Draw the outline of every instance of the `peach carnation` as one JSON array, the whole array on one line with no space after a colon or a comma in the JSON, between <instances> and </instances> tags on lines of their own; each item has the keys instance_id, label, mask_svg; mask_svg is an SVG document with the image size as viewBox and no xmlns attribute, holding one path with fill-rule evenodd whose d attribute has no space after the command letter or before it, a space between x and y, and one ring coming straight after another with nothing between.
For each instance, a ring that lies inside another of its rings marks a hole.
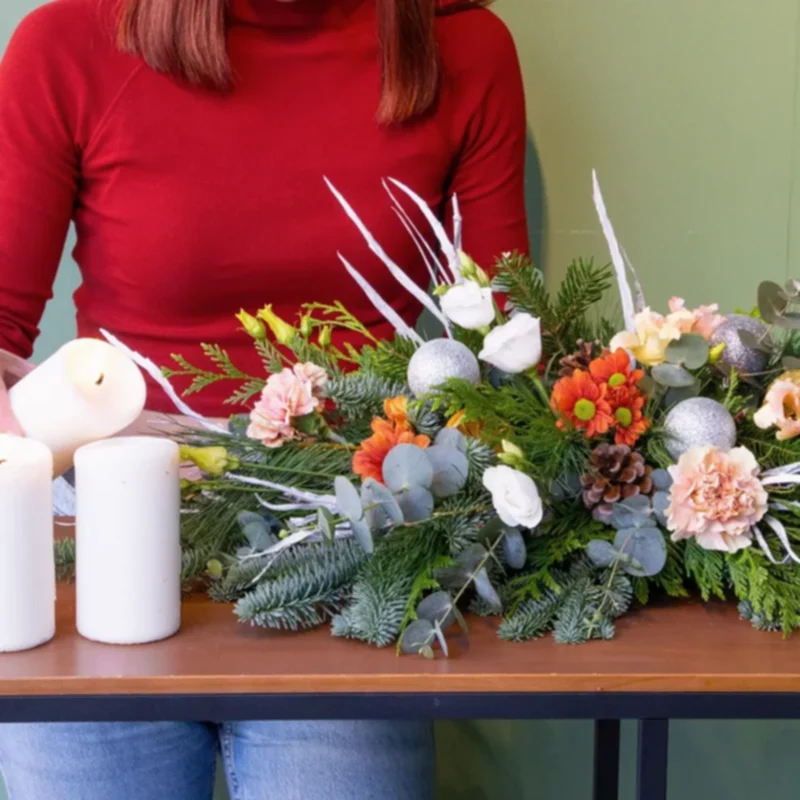
<instances>
[{"instance_id":1,"label":"peach carnation","mask_svg":"<svg viewBox=\"0 0 800 800\"><path fill-rule=\"evenodd\" d=\"M752 526L761 520L767 511L768 494L758 477L760 469L753 453L741 446L726 452L710 446L688 450L670 470L673 481L667 519L673 542L693 537L703 549L734 553L751 545L752 539Z\"/></svg>"},{"instance_id":2,"label":"peach carnation","mask_svg":"<svg viewBox=\"0 0 800 800\"><path fill-rule=\"evenodd\" d=\"M765 396L764 405L754 415L754 422L760 428L765 430L774 426L778 428L776 436L777 440L788 440L800 435L800 371L793 370L783 374L770 386Z\"/></svg>"},{"instance_id":3,"label":"peach carnation","mask_svg":"<svg viewBox=\"0 0 800 800\"><path fill-rule=\"evenodd\" d=\"M317 387L321 385L320 373L325 373L312 365L296 365L294 369L285 368L279 373L271 375L257 403L251 412L250 423L247 432L248 437L260 440L266 447L279 447L286 441L296 438L298 434L292 425L295 418L306 416L320 410L320 400L317 394Z\"/></svg>"},{"instance_id":4,"label":"peach carnation","mask_svg":"<svg viewBox=\"0 0 800 800\"><path fill-rule=\"evenodd\" d=\"M708 305L702 305L692 310L685 308L685 302L682 298L672 297L669 301L669 308L670 312L667 319L678 328L681 333L696 333L709 340L719 325L726 319L718 313L720 307L716 304Z\"/></svg>"}]
</instances>

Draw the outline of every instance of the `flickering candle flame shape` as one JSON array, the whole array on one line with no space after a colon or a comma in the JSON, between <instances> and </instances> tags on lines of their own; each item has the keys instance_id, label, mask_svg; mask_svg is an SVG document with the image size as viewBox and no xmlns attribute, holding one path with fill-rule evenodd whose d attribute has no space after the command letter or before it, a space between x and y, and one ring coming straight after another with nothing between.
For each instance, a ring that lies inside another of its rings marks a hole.
<instances>
[{"instance_id":1,"label":"flickering candle flame shape","mask_svg":"<svg viewBox=\"0 0 800 800\"><path fill-rule=\"evenodd\" d=\"M78 339L67 344L8 391L11 407L26 437L43 443L53 452L54 475L59 475L70 468L75 450L86 444L113 436L131 425L142 412L146 399L146 385L142 373L127 355L104 341L92 339Z\"/></svg>"}]
</instances>

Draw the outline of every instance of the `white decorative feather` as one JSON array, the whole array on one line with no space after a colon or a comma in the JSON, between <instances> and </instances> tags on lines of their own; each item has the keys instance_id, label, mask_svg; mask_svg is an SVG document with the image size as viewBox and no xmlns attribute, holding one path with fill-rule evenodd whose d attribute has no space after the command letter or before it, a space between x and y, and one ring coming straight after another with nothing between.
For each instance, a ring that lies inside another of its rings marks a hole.
<instances>
[{"instance_id":1,"label":"white decorative feather","mask_svg":"<svg viewBox=\"0 0 800 800\"><path fill-rule=\"evenodd\" d=\"M608 245L613 266L615 270L619 289L625 326L628 331L635 331L635 307L632 292L628 281L625 262L604 202L596 171L593 170L593 198L602 229Z\"/></svg>"},{"instance_id":2,"label":"white decorative feather","mask_svg":"<svg viewBox=\"0 0 800 800\"><path fill-rule=\"evenodd\" d=\"M383 263L397 282L419 302L449 331L449 326L446 318L424 289L419 287L386 253L343 196L326 177L326 183L331 191L342 206L348 216L362 234L370 249Z\"/></svg>"},{"instance_id":3,"label":"white decorative feather","mask_svg":"<svg viewBox=\"0 0 800 800\"><path fill-rule=\"evenodd\" d=\"M424 343L422 339L378 293L369 283L339 252L339 258L351 276L362 289L372 304L394 328L398 333L420 345Z\"/></svg>"},{"instance_id":4,"label":"white decorative feather","mask_svg":"<svg viewBox=\"0 0 800 800\"><path fill-rule=\"evenodd\" d=\"M167 395L180 413L196 422L209 431L227 434L227 429L215 423L196 412L182 400L158 367L152 361L126 346L118 339L106 330L101 329L100 332L110 344L119 349L124 353L156 382Z\"/></svg>"},{"instance_id":5,"label":"white decorative feather","mask_svg":"<svg viewBox=\"0 0 800 800\"><path fill-rule=\"evenodd\" d=\"M421 211L430 225L446 258L452 274L452 281L461 282L460 263L460 257L454 245L448 237L444 227L425 201L408 187L395 179L390 178L389 181L407 195Z\"/></svg>"}]
</instances>

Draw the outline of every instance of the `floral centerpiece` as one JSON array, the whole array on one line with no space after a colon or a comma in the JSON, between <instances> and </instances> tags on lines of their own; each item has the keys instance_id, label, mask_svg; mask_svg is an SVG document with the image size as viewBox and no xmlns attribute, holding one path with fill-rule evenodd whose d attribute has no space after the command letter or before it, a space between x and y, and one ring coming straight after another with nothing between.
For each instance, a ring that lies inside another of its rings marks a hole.
<instances>
[{"instance_id":1,"label":"floral centerpiece","mask_svg":"<svg viewBox=\"0 0 800 800\"><path fill-rule=\"evenodd\" d=\"M345 257L342 265L396 330L394 339L380 342L342 305L307 304L294 322L277 318L270 306L238 317L264 363L264 375L244 375L218 347L206 346L209 368L180 359L165 375L140 356L133 356L201 426L185 432L183 454L200 472L184 484L184 578L203 581L214 599L234 602L237 617L254 625L295 630L330 623L333 634L432 657L436 643L446 653L450 626L467 626L462 612L499 616L499 637L520 642L551 632L559 643L613 637L616 618L657 595L737 598L741 615L759 628L789 632L800 624L800 501L800 313L800 283L762 283L753 311L722 316L715 304L691 309L677 297L662 314L647 307L638 280L619 247L595 180L595 202L612 257L611 267L576 260L554 294L526 256L507 252L487 272L463 253L456 202L452 241L427 205L402 183L387 184L391 202L411 233L430 272L433 293L424 292L388 257L341 194L331 187L342 207L403 289L412 293L441 327L442 335L427 341L403 321ZM192 378L189 394L219 380L235 384L231 402L240 407L225 429L195 415L166 381L175 374ZM399 192L425 215L440 246L432 250L397 198ZM356 336L363 346L333 344L336 329ZM621 315L607 299L615 282L621 294Z\"/></svg>"}]
</instances>

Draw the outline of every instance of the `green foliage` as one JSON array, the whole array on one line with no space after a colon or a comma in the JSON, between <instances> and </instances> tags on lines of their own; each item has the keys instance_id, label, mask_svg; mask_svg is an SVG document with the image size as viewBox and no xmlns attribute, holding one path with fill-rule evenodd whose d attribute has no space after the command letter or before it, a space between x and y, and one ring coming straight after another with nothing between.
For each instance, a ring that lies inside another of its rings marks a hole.
<instances>
[{"instance_id":1,"label":"green foliage","mask_svg":"<svg viewBox=\"0 0 800 800\"><path fill-rule=\"evenodd\" d=\"M725 558L721 552L706 550L700 547L693 538L685 543L684 558L684 564L687 577L695 582L704 601L708 601L712 595L724 600L726 587L725 564Z\"/></svg>"},{"instance_id":2,"label":"green foliage","mask_svg":"<svg viewBox=\"0 0 800 800\"><path fill-rule=\"evenodd\" d=\"M399 382L368 372L356 372L343 375L328 382L325 390L326 396L334 402L338 411L347 421L362 419L370 420L374 417L383 415L384 399L407 394L408 390L404 382Z\"/></svg>"},{"instance_id":3,"label":"green foliage","mask_svg":"<svg viewBox=\"0 0 800 800\"><path fill-rule=\"evenodd\" d=\"M770 564L765 555L758 548L752 547L726 557L727 571L736 596L741 601L747 603L752 615L752 621L757 622L763 627L770 626L779 626L786 636L800 625L800 571L794 563L781 566Z\"/></svg>"},{"instance_id":4,"label":"green foliage","mask_svg":"<svg viewBox=\"0 0 800 800\"><path fill-rule=\"evenodd\" d=\"M407 378L408 366L409 361L416 351L417 346L413 341L397 335L392 341L382 341L363 347L358 355L358 359L363 371L373 373L377 376L396 382L405 384Z\"/></svg>"},{"instance_id":5,"label":"green foliage","mask_svg":"<svg viewBox=\"0 0 800 800\"><path fill-rule=\"evenodd\" d=\"M175 369L164 368L163 372L166 378L183 377L192 378L189 388L185 390L184 395L190 395L201 391L211 385L226 380L236 381L254 386L258 379L239 370L232 362L228 353L218 345L202 344L201 348L205 356L217 367L216 371L206 370L191 364L181 355L173 354L172 359L179 368ZM254 394L259 390L255 389Z\"/></svg>"},{"instance_id":6,"label":"green foliage","mask_svg":"<svg viewBox=\"0 0 800 800\"><path fill-rule=\"evenodd\" d=\"M775 434L775 429L761 430L753 423L750 418L741 423L738 439L738 444L751 450L764 470L800 461L800 437L783 441L777 441Z\"/></svg>"},{"instance_id":7,"label":"green foliage","mask_svg":"<svg viewBox=\"0 0 800 800\"><path fill-rule=\"evenodd\" d=\"M497 264L494 284L498 290L508 295L509 301L513 306L540 318L542 325L544 351L551 356L572 352L579 338L591 340L598 330L597 322L588 318L612 284L612 272L608 266L596 266L593 261L576 260L570 264L560 288L555 298L548 293L542 272L534 267L531 261L517 252L500 259Z\"/></svg>"},{"instance_id":8,"label":"green foliage","mask_svg":"<svg viewBox=\"0 0 800 800\"><path fill-rule=\"evenodd\" d=\"M290 564L272 576L265 579L238 601L234 611L241 621L264 627L293 630L318 626L338 612L349 593L349 587L365 557L364 552L357 543L347 540L332 546L327 544L309 545L314 551L314 556L299 564Z\"/></svg>"},{"instance_id":9,"label":"green foliage","mask_svg":"<svg viewBox=\"0 0 800 800\"><path fill-rule=\"evenodd\" d=\"M72 581L74 578L75 562L75 540L72 538L63 538L54 540L54 554L57 580L62 581Z\"/></svg>"},{"instance_id":10,"label":"green foliage","mask_svg":"<svg viewBox=\"0 0 800 800\"><path fill-rule=\"evenodd\" d=\"M569 569L553 569L552 574L552 586L540 592L539 596L525 600L501 623L499 637L511 641L523 641L539 637L551 630L557 643L580 644L591 638L609 639L614 635L613 621L627 611L633 599L633 590L630 579L620 571L611 569L597 570L582 556L573 561Z\"/></svg>"}]
</instances>

